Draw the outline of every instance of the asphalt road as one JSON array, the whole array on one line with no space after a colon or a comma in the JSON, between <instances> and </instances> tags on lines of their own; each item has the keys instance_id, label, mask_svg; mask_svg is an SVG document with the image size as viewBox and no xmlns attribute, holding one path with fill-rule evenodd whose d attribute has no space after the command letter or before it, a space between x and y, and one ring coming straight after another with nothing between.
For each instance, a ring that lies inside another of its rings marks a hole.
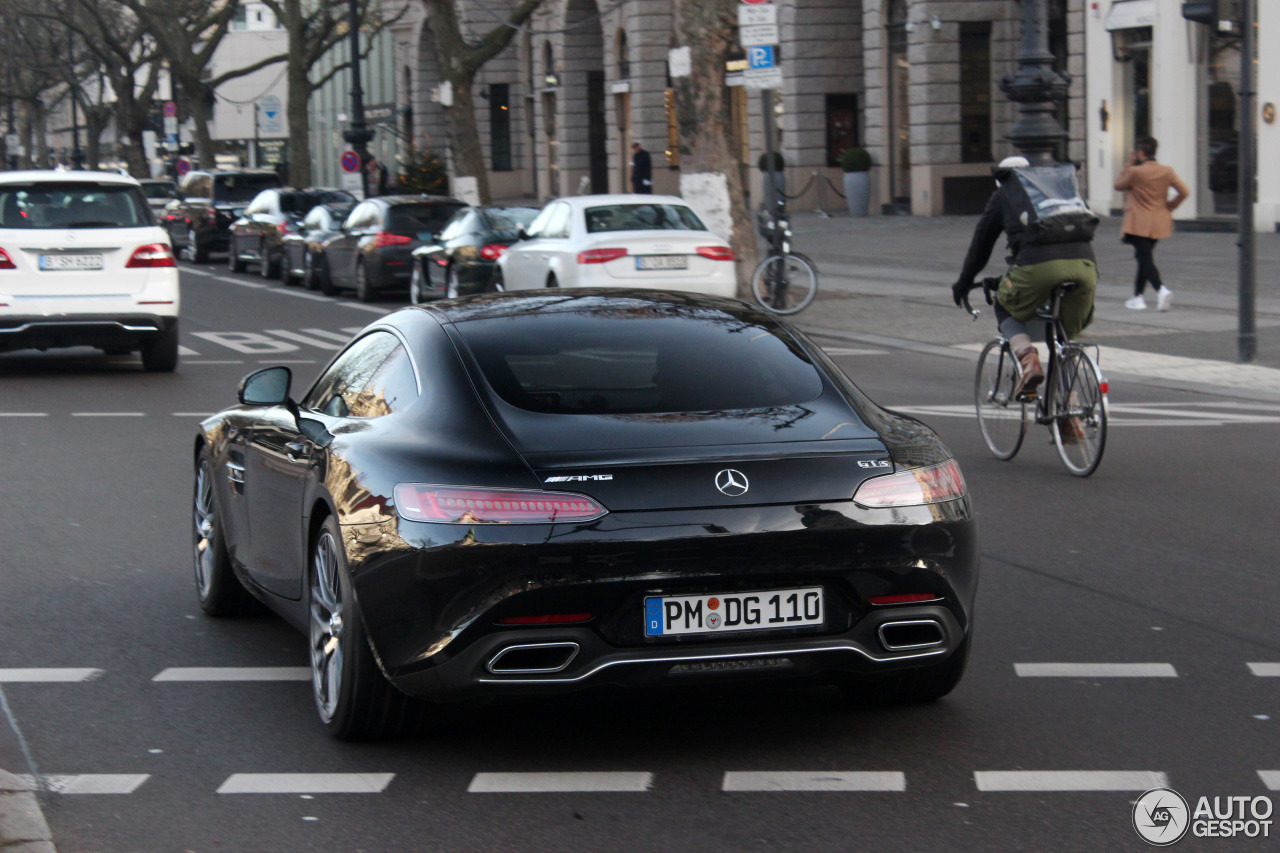
<instances>
[{"instance_id":1,"label":"asphalt road","mask_svg":"<svg viewBox=\"0 0 1280 853\"><path fill-rule=\"evenodd\" d=\"M421 734L383 744L346 744L326 737L312 709L303 638L271 615L213 621L198 611L190 571L191 440L196 419L232 401L239 377L263 364L291 363L301 391L349 333L399 302L364 306L206 267L183 267L182 362L174 375L146 375L134 357L108 358L89 351L0 355L0 687L17 732L0 717L0 769L42 775L53 790L40 799L59 851L561 851L1146 850L1131 825L1131 804L1144 789L1166 783L1187 798L1271 795L1280 784L1280 677L1280 635L1276 472L1280 469L1280 405L1130 383L1111 391L1115 420L1100 471L1087 481L1068 476L1039 428L1012 463L991 459L968 412L972 368L970 361L824 339L847 372L878 402L916 412L938 429L959 458L980 516L983 565L971 666L959 689L937 704L903 709L849 708L829 689L720 689L648 694L597 692L562 700L443 708ZM155 677L176 667L285 667L267 681L169 681ZM1279 815L1268 839L1183 839L1177 849L1275 850ZM484 791L540 783L576 791ZM1051 675L1042 664L1081 665ZM725 790L755 786L801 790Z\"/></svg>"}]
</instances>

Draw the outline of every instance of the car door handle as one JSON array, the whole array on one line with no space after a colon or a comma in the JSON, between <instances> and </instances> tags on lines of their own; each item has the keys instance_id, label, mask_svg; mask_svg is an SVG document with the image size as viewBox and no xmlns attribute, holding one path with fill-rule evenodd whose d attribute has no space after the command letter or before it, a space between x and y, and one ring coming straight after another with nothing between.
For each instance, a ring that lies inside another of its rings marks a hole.
<instances>
[{"instance_id":1,"label":"car door handle","mask_svg":"<svg viewBox=\"0 0 1280 853\"><path fill-rule=\"evenodd\" d=\"M292 461L298 461L298 457L305 454L307 450L307 446L301 442L289 442L284 445L287 457Z\"/></svg>"}]
</instances>

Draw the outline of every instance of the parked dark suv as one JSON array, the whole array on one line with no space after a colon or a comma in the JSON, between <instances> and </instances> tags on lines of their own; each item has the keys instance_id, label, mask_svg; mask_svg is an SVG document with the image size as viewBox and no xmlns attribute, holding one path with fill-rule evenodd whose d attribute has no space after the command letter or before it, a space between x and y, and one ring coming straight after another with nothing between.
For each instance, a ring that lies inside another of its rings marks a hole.
<instances>
[{"instance_id":1,"label":"parked dark suv","mask_svg":"<svg viewBox=\"0 0 1280 853\"><path fill-rule=\"evenodd\" d=\"M166 205L160 222L168 232L175 249L180 251L188 260L198 263L208 262L210 252L226 251L230 224L241 216L248 204L264 189L281 186L282 182L278 174L272 171L238 170L234 171L192 171L183 177L178 188L178 198Z\"/></svg>"},{"instance_id":2,"label":"parked dark suv","mask_svg":"<svg viewBox=\"0 0 1280 853\"><path fill-rule=\"evenodd\" d=\"M228 251L228 265L233 272L242 272L247 264L257 264L263 278L277 278L281 275L283 252L283 240L287 235L300 233L303 218L317 205L339 203L355 204L356 198L343 190L323 188L294 189L290 188L273 188L261 191L230 228Z\"/></svg>"}]
</instances>

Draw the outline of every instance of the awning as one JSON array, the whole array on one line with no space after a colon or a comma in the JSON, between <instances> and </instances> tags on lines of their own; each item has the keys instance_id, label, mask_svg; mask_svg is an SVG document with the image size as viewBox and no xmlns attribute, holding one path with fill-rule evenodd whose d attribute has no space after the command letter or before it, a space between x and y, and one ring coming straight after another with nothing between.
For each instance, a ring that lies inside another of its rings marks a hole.
<instances>
[{"instance_id":1,"label":"awning","mask_svg":"<svg viewBox=\"0 0 1280 853\"><path fill-rule=\"evenodd\" d=\"M1112 31L1154 26L1156 17L1156 0L1118 0L1112 4L1105 21L1105 30Z\"/></svg>"}]
</instances>

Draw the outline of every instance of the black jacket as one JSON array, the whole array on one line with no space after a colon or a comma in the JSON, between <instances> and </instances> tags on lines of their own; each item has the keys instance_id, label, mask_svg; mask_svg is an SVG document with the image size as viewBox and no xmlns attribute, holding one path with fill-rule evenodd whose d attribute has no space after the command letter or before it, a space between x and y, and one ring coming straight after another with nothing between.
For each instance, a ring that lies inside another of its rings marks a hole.
<instances>
[{"instance_id":1,"label":"black jacket","mask_svg":"<svg viewBox=\"0 0 1280 853\"><path fill-rule=\"evenodd\" d=\"M651 156L644 148L634 151L632 166L632 181L633 191L637 193L651 192Z\"/></svg>"},{"instance_id":2,"label":"black jacket","mask_svg":"<svg viewBox=\"0 0 1280 853\"><path fill-rule=\"evenodd\" d=\"M1091 241L1047 244L1030 244L1026 242L1025 230L1016 215L1013 207L998 187L990 197L975 229L959 280L970 285L987 264L994 246L1002 231L1006 234L1007 244L1006 262L1010 265L1025 266L1051 260L1074 259L1096 260Z\"/></svg>"}]
</instances>

